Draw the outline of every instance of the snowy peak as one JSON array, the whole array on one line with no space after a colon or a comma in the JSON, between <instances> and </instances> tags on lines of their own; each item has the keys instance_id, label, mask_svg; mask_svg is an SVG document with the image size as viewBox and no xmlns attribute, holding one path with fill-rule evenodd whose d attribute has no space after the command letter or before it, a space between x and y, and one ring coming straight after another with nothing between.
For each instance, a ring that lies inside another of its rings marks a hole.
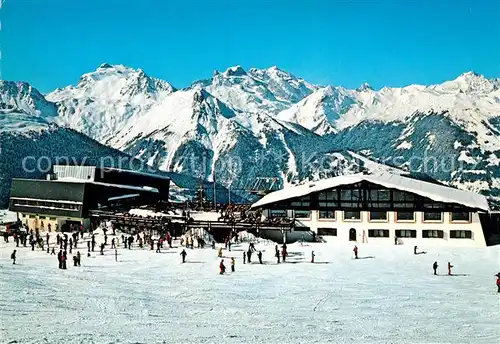
<instances>
[{"instance_id":1,"label":"snowy peak","mask_svg":"<svg viewBox=\"0 0 500 344\"><path fill-rule=\"evenodd\" d=\"M231 67L230 67L223 73L225 77L239 76L243 76L247 75L246 71L239 65Z\"/></svg>"},{"instance_id":2,"label":"snowy peak","mask_svg":"<svg viewBox=\"0 0 500 344\"><path fill-rule=\"evenodd\" d=\"M0 100L2 104L1 108L15 108L28 114L46 117L53 117L57 115L57 107L46 99L39 91L27 83L23 82L16 82L0 80Z\"/></svg>"},{"instance_id":3,"label":"snowy peak","mask_svg":"<svg viewBox=\"0 0 500 344\"><path fill-rule=\"evenodd\" d=\"M437 86L436 88L445 91L449 92L466 93L485 94L490 93L499 89L500 85L498 79L488 79L484 76L477 73L473 71L470 71L462 74L454 80L445 82Z\"/></svg>"},{"instance_id":4,"label":"snowy peak","mask_svg":"<svg viewBox=\"0 0 500 344\"><path fill-rule=\"evenodd\" d=\"M369 84L365 82L365 83L362 84L357 90L357 91L362 92L369 91L373 91L374 89Z\"/></svg>"},{"instance_id":5,"label":"snowy peak","mask_svg":"<svg viewBox=\"0 0 500 344\"><path fill-rule=\"evenodd\" d=\"M105 63L98 67L95 71L82 75L76 87L69 89L78 89L92 92L92 96L97 96L102 95L107 97L112 96L113 98L128 97L133 97L138 95L142 95L148 97L155 97L162 92L170 93L175 90L170 84L164 81L150 77L141 69L135 69L127 67L123 65L112 65Z\"/></svg>"}]
</instances>

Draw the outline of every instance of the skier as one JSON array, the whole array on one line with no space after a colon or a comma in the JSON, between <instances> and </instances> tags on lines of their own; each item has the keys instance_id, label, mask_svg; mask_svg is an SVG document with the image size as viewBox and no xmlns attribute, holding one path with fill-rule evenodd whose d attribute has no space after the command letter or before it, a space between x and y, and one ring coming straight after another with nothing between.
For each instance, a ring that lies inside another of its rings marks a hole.
<instances>
[{"instance_id":1,"label":"skier","mask_svg":"<svg viewBox=\"0 0 500 344\"><path fill-rule=\"evenodd\" d=\"M498 288L498 291L496 292L500 293L500 272L494 276L498 277L497 278L496 284Z\"/></svg>"},{"instance_id":2,"label":"skier","mask_svg":"<svg viewBox=\"0 0 500 344\"><path fill-rule=\"evenodd\" d=\"M77 260L77 265L80 266L81 266L81 256L79 251L77 251L77 256L76 254Z\"/></svg>"},{"instance_id":3,"label":"skier","mask_svg":"<svg viewBox=\"0 0 500 344\"><path fill-rule=\"evenodd\" d=\"M218 257L221 258L222 258L222 247L220 247L218 251Z\"/></svg>"},{"instance_id":4,"label":"skier","mask_svg":"<svg viewBox=\"0 0 500 344\"><path fill-rule=\"evenodd\" d=\"M103 242L100 246L100 254L103 255L104 255L104 252L103 251L105 246Z\"/></svg>"},{"instance_id":5,"label":"skier","mask_svg":"<svg viewBox=\"0 0 500 344\"><path fill-rule=\"evenodd\" d=\"M437 270L438 266L437 262L434 262L433 265L434 275L437 275Z\"/></svg>"},{"instance_id":6,"label":"skier","mask_svg":"<svg viewBox=\"0 0 500 344\"><path fill-rule=\"evenodd\" d=\"M451 268L453 267L449 261L448 264L448 275L452 276L450 275L452 275L451 272Z\"/></svg>"},{"instance_id":7,"label":"skier","mask_svg":"<svg viewBox=\"0 0 500 344\"><path fill-rule=\"evenodd\" d=\"M251 263L251 259L252 251L250 248L247 252L248 263L250 264Z\"/></svg>"},{"instance_id":8,"label":"skier","mask_svg":"<svg viewBox=\"0 0 500 344\"><path fill-rule=\"evenodd\" d=\"M16 260L16 250L13 250L12 254L11 255L11 259L13 260L13 264L15 264Z\"/></svg>"},{"instance_id":9,"label":"skier","mask_svg":"<svg viewBox=\"0 0 500 344\"><path fill-rule=\"evenodd\" d=\"M182 263L185 263L185 261L187 254L184 248L180 254L182 257Z\"/></svg>"},{"instance_id":10,"label":"skier","mask_svg":"<svg viewBox=\"0 0 500 344\"><path fill-rule=\"evenodd\" d=\"M275 255L275 256L277 259L277 264L280 264L280 254L279 250L276 250Z\"/></svg>"},{"instance_id":11,"label":"skier","mask_svg":"<svg viewBox=\"0 0 500 344\"><path fill-rule=\"evenodd\" d=\"M358 248L355 244L353 251L355 256L355 259L358 259Z\"/></svg>"},{"instance_id":12,"label":"skier","mask_svg":"<svg viewBox=\"0 0 500 344\"><path fill-rule=\"evenodd\" d=\"M73 255L74 267L78 266L77 265L77 256L75 255L74 257Z\"/></svg>"},{"instance_id":13,"label":"skier","mask_svg":"<svg viewBox=\"0 0 500 344\"><path fill-rule=\"evenodd\" d=\"M231 271L234 272L235 272L235 260L233 256L231 259Z\"/></svg>"},{"instance_id":14,"label":"skier","mask_svg":"<svg viewBox=\"0 0 500 344\"><path fill-rule=\"evenodd\" d=\"M313 250L311 253L311 263L315 263L314 262L315 255Z\"/></svg>"},{"instance_id":15,"label":"skier","mask_svg":"<svg viewBox=\"0 0 500 344\"><path fill-rule=\"evenodd\" d=\"M283 262L287 261L286 260L287 253L286 244L284 244L283 247L282 252Z\"/></svg>"},{"instance_id":16,"label":"skier","mask_svg":"<svg viewBox=\"0 0 500 344\"><path fill-rule=\"evenodd\" d=\"M114 237L111 241L111 249L114 249L112 248L116 249L115 239Z\"/></svg>"},{"instance_id":17,"label":"skier","mask_svg":"<svg viewBox=\"0 0 500 344\"><path fill-rule=\"evenodd\" d=\"M263 264L262 259L262 253L260 250L257 255L259 260L259 263L262 264Z\"/></svg>"},{"instance_id":18,"label":"skier","mask_svg":"<svg viewBox=\"0 0 500 344\"><path fill-rule=\"evenodd\" d=\"M224 260L222 259L219 266L220 270L220 274L223 275L225 272L226 268L224 264Z\"/></svg>"}]
</instances>

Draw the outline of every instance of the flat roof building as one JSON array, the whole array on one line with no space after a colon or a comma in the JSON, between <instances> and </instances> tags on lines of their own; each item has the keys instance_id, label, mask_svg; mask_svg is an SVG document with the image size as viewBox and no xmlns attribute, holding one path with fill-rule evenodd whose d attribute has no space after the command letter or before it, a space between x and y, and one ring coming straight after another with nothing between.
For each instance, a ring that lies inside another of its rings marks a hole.
<instances>
[{"instance_id":1,"label":"flat roof building","mask_svg":"<svg viewBox=\"0 0 500 344\"><path fill-rule=\"evenodd\" d=\"M150 205L168 201L169 179L161 176L138 172L111 168L99 168L92 166L69 166L55 165L51 174L47 175L47 180L29 179L20 179L14 178L12 182L9 209L19 214L19 218L29 229L50 230L63 229L68 225L83 225L87 228L89 224L90 211L94 210L119 207Z\"/></svg>"}]
</instances>

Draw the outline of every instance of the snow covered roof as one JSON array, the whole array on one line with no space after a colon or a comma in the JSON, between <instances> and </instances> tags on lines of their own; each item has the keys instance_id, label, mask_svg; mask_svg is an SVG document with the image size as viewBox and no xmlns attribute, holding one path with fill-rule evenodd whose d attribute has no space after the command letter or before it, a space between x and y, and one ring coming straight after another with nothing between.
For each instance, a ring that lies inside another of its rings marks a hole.
<instances>
[{"instance_id":1,"label":"snow covered roof","mask_svg":"<svg viewBox=\"0 0 500 344\"><path fill-rule=\"evenodd\" d=\"M162 175L153 173L138 171L134 170L122 169L111 167L103 167L102 170L107 171L113 171L127 173L138 175L146 176L160 179L169 180L170 180L170 178Z\"/></svg>"},{"instance_id":2,"label":"snow covered roof","mask_svg":"<svg viewBox=\"0 0 500 344\"><path fill-rule=\"evenodd\" d=\"M476 208L486 211L490 210L486 197L482 195L441 185L431 183L386 172L380 172L376 174L355 174L336 177L287 188L268 194L252 205L252 208L257 208L269 204L306 195L328 189L340 186L353 184L364 181L379 185L385 187L413 193L433 200L437 202L451 203L455 203L472 208Z\"/></svg>"},{"instance_id":3,"label":"snow covered roof","mask_svg":"<svg viewBox=\"0 0 500 344\"><path fill-rule=\"evenodd\" d=\"M122 188L132 190L144 191L156 193L159 193L158 189L152 187L146 186L137 186L118 184L109 183L97 182L90 180L86 180L77 178L69 177L65 177L67 178L62 178L54 181L52 182L73 183L85 183L110 187Z\"/></svg>"}]
</instances>

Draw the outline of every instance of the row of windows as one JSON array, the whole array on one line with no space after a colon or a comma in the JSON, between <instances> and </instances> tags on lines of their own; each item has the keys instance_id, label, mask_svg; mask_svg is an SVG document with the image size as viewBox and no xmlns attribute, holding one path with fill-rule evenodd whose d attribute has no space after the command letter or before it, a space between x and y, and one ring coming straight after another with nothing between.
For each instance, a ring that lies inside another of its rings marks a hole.
<instances>
[{"instance_id":1,"label":"row of windows","mask_svg":"<svg viewBox=\"0 0 500 344\"><path fill-rule=\"evenodd\" d=\"M434 221L443 222L443 212L424 212L423 217L423 221ZM396 221L415 221L416 219L415 212L395 212ZM371 211L369 214L369 220L374 221L388 221L388 212ZM451 212L451 221L463 221L470 222L470 212ZM344 220L361 220L361 211L344 211ZM319 219L336 219L336 212L333 210L321 210L318 215ZM299 219L310 218L311 216L311 211L307 210L295 210L295 218ZM281 216L286 216L286 211L282 211ZM274 209L271 213L274 214Z\"/></svg>"},{"instance_id":2,"label":"row of windows","mask_svg":"<svg viewBox=\"0 0 500 344\"><path fill-rule=\"evenodd\" d=\"M450 239L472 239L472 231L468 230L450 230ZM368 229L368 237L377 238L389 238L391 232L387 229ZM444 230L422 230L422 238L444 238ZM395 235L399 238L417 238L417 230L396 230ZM321 236L337 236L337 228L318 228L317 233Z\"/></svg>"},{"instance_id":3,"label":"row of windows","mask_svg":"<svg viewBox=\"0 0 500 344\"><path fill-rule=\"evenodd\" d=\"M41 220L44 220L49 219L50 221L54 221L58 220L54 217L39 216L40 221ZM24 214L20 215L24 218L28 217L28 215ZM36 218L36 216L34 215L29 215L29 218Z\"/></svg>"},{"instance_id":4,"label":"row of windows","mask_svg":"<svg viewBox=\"0 0 500 344\"><path fill-rule=\"evenodd\" d=\"M376 189L364 190L359 185L359 188L340 189L320 192L318 195L318 205L323 208L328 206L333 208L339 206L343 208L362 208L365 201L369 207L376 208L389 208L392 204L397 208L413 208L417 202L423 202L424 208L433 209L439 209L445 205L438 202L433 202L414 195L415 194L397 190L392 190L392 199L391 196L391 190L387 189ZM306 196L296 201L292 202L291 205L296 206L309 206L311 201L310 196Z\"/></svg>"},{"instance_id":5,"label":"row of windows","mask_svg":"<svg viewBox=\"0 0 500 344\"><path fill-rule=\"evenodd\" d=\"M81 206L81 205L70 203L65 203L45 201L22 200L17 200L17 199L13 201L16 206L25 206L47 208L59 210L64 210L79 211Z\"/></svg>"}]
</instances>

